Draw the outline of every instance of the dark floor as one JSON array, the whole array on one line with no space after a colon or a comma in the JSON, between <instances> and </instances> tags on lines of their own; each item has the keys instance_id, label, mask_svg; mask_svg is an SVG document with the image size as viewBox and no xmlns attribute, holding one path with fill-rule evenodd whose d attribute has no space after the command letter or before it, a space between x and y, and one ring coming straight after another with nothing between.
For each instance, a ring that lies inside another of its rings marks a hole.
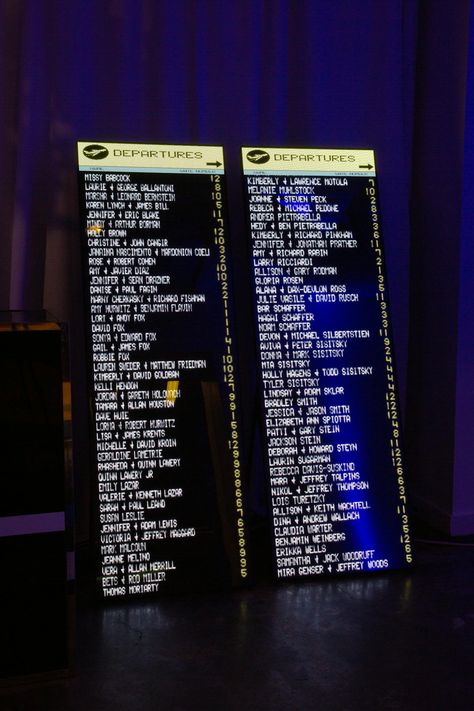
<instances>
[{"instance_id":1,"label":"dark floor","mask_svg":"<svg viewBox=\"0 0 474 711\"><path fill-rule=\"evenodd\" d=\"M412 573L388 573L371 576L273 586L267 582L247 591L162 599L151 602L95 607L83 601L78 607L77 670L68 681L3 690L0 694L1 711L174 711L195 709L233 711L361 709L445 710L474 709L474 546L417 544L417 569Z\"/></svg>"}]
</instances>

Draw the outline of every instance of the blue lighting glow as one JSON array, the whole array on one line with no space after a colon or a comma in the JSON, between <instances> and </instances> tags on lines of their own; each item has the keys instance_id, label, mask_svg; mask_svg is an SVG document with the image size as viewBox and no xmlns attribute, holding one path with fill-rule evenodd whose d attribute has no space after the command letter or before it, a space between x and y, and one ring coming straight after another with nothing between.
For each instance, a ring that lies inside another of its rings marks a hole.
<instances>
[{"instance_id":1,"label":"blue lighting glow","mask_svg":"<svg viewBox=\"0 0 474 711\"><path fill-rule=\"evenodd\" d=\"M411 562L411 548L405 532L406 518L403 482L400 470L398 405L394 385L390 330L374 174L337 176L319 174L317 179L298 178L298 171L289 166L287 172L247 171L247 182L262 390L268 469L268 487L276 576L283 579L352 572L368 572L405 566Z\"/></svg>"}]
</instances>

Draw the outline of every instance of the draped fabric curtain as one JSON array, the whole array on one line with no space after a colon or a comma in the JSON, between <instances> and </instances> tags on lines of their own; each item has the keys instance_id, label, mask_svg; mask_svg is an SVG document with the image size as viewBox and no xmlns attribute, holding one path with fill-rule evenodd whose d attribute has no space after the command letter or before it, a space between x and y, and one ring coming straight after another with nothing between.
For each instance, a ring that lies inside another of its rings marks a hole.
<instances>
[{"instance_id":1,"label":"draped fabric curtain","mask_svg":"<svg viewBox=\"0 0 474 711\"><path fill-rule=\"evenodd\" d=\"M407 349L409 228L408 221L417 0L158 0L0 0L1 181L0 202L0 309L45 309L70 322L76 393L84 386L80 259L75 170L75 140L224 144L226 153L235 285L240 304L237 326L243 364L252 359L250 298L245 287L248 266L239 171L239 146L244 144L375 148L377 154L387 261L399 372L403 392ZM243 378L243 404L252 402L252 378Z\"/></svg>"}]
</instances>

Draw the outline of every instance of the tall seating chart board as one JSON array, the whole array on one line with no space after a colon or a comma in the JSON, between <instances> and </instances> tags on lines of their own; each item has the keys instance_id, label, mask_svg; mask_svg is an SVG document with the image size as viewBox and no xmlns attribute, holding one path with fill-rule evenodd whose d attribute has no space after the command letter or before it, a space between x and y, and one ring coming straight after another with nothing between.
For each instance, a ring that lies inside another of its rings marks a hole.
<instances>
[{"instance_id":1,"label":"tall seating chart board","mask_svg":"<svg viewBox=\"0 0 474 711\"><path fill-rule=\"evenodd\" d=\"M194 590L237 584L246 578L247 570L234 373L234 348L230 317L229 262L224 209L224 160L222 147L80 142L78 146L79 175L92 401L94 455L96 460L98 533L100 552L100 589L105 598L169 591Z\"/></svg>"},{"instance_id":2,"label":"tall seating chart board","mask_svg":"<svg viewBox=\"0 0 474 711\"><path fill-rule=\"evenodd\" d=\"M400 437L400 426L385 275L374 154L372 150L306 149L245 147L242 154L252 248L256 314L259 351L276 577L286 579L403 567L412 563Z\"/></svg>"}]
</instances>

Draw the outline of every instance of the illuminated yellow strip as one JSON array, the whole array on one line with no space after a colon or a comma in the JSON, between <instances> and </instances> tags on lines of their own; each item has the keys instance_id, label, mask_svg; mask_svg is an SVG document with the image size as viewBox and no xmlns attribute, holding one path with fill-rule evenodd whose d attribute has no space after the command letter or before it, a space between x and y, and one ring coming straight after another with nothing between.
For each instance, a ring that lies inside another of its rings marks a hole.
<instances>
[{"instance_id":1,"label":"illuminated yellow strip","mask_svg":"<svg viewBox=\"0 0 474 711\"><path fill-rule=\"evenodd\" d=\"M179 381L175 380L168 380L167 383L166 400L173 406L174 406L178 393L179 385Z\"/></svg>"}]
</instances>

